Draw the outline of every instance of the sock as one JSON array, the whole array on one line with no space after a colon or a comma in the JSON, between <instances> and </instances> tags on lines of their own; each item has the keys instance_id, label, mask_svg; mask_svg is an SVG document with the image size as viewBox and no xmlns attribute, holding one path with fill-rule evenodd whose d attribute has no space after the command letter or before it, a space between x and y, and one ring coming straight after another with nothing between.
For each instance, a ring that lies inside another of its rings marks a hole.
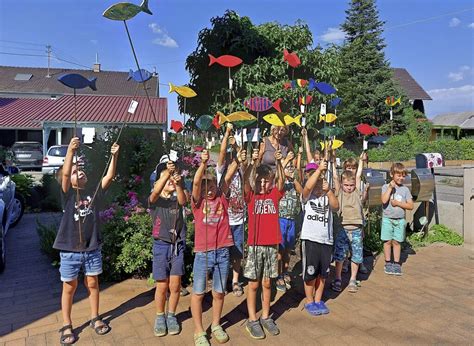
<instances>
[{"instance_id":1,"label":"sock","mask_svg":"<svg viewBox=\"0 0 474 346\"><path fill-rule=\"evenodd\" d=\"M156 316L160 318L165 318L166 317L164 312L158 312L157 311Z\"/></svg>"},{"instance_id":2,"label":"sock","mask_svg":"<svg viewBox=\"0 0 474 346\"><path fill-rule=\"evenodd\" d=\"M385 260L385 264L390 264L391 263L390 259L389 261Z\"/></svg>"},{"instance_id":3,"label":"sock","mask_svg":"<svg viewBox=\"0 0 474 346\"><path fill-rule=\"evenodd\" d=\"M175 312L168 311L167 317L174 317L175 316Z\"/></svg>"}]
</instances>

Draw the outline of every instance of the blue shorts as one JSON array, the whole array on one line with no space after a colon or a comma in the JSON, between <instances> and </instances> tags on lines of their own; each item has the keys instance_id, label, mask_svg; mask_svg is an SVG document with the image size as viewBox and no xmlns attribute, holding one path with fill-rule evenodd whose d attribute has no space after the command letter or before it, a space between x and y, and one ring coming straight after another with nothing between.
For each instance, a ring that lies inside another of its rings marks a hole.
<instances>
[{"instance_id":1,"label":"blue shorts","mask_svg":"<svg viewBox=\"0 0 474 346\"><path fill-rule=\"evenodd\" d=\"M72 252L60 251L60 267L59 269L62 282L68 282L76 280L82 267L86 276L96 276L102 273L102 254L100 249L95 250L86 252Z\"/></svg>"},{"instance_id":2,"label":"blue shorts","mask_svg":"<svg viewBox=\"0 0 474 346\"><path fill-rule=\"evenodd\" d=\"M225 293L225 289L229 268L229 247L221 248L220 249L203 252L199 252L195 253L193 269L193 294L204 294L206 290L206 254L207 256L207 272L212 279L213 283L213 291L220 293Z\"/></svg>"},{"instance_id":3,"label":"blue shorts","mask_svg":"<svg viewBox=\"0 0 474 346\"><path fill-rule=\"evenodd\" d=\"M243 223L238 225L232 225L230 226L234 244L230 249L230 255L231 261L237 260L241 260L243 257L243 253L244 231L244 227Z\"/></svg>"},{"instance_id":4,"label":"blue shorts","mask_svg":"<svg viewBox=\"0 0 474 346\"><path fill-rule=\"evenodd\" d=\"M180 276L184 275L184 252L185 246L183 241L176 243L176 246L161 240L153 240L153 278L155 281L168 279L170 275Z\"/></svg>"},{"instance_id":5,"label":"blue shorts","mask_svg":"<svg viewBox=\"0 0 474 346\"><path fill-rule=\"evenodd\" d=\"M295 248L296 236L296 231L295 233L296 227L296 221L293 219L279 218L280 228L282 236L282 241L280 245L280 250L292 250Z\"/></svg>"},{"instance_id":6,"label":"blue shorts","mask_svg":"<svg viewBox=\"0 0 474 346\"><path fill-rule=\"evenodd\" d=\"M396 240L398 243L404 242L405 238L406 226L406 221L404 218L398 219L394 219L383 217L382 221L381 234L381 240L384 241Z\"/></svg>"},{"instance_id":7,"label":"blue shorts","mask_svg":"<svg viewBox=\"0 0 474 346\"><path fill-rule=\"evenodd\" d=\"M358 229L350 230L341 229L338 233L334 245L334 260L338 262L343 262L351 251L351 261L357 264L363 263L363 233L362 229Z\"/></svg>"}]
</instances>

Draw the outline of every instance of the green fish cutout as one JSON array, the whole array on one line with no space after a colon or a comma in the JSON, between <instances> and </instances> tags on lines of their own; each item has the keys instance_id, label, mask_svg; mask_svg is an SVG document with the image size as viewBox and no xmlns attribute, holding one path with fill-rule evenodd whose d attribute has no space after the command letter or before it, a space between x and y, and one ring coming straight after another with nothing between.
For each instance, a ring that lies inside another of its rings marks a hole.
<instances>
[{"instance_id":1,"label":"green fish cutout","mask_svg":"<svg viewBox=\"0 0 474 346\"><path fill-rule=\"evenodd\" d=\"M196 126L202 131L208 131L212 124L213 118L211 115L201 115L196 122Z\"/></svg>"},{"instance_id":2,"label":"green fish cutout","mask_svg":"<svg viewBox=\"0 0 474 346\"><path fill-rule=\"evenodd\" d=\"M126 3L124 2L115 4L111 6L104 11L103 16L111 20L124 21L128 20L136 16L139 12L143 12L152 15L152 13L148 7L148 0L143 0L140 6L130 3Z\"/></svg>"},{"instance_id":3,"label":"green fish cutout","mask_svg":"<svg viewBox=\"0 0 474 346\"><path fill-rule=\"evenodd\" d=\"M322 135L326 137L329 137L338 136L344 133L344 131L342 128L336 127L325 127L321 129L320 128L319 133Z\"/></svg>"},{"instance_id":4,"label":"green fish cutout","mask_svg":"<svg viewBox=\"0 0 474 346\"><path fill-rule=\"evenodd\" d=\"M244 120L236 121L232 122L233 126L237 128L245 128L255 123L256 121L256 119L252 120Z\"/></svg>"}]
</instances>

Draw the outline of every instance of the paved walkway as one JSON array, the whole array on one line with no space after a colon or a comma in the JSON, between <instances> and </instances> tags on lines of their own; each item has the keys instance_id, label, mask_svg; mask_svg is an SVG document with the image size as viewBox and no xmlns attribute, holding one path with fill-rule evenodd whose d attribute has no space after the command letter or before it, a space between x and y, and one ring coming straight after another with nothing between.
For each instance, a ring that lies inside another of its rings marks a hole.
<instances>
[{"instance_id":1,"label":"paved walkway","mask_svg":"<svg viewBox=\"0 0 474 346\"><path fill-rule=\"evenodd\" d=\"M370 276L363 281L360 291L354 295L345 290L338 295L327 288L325 295L331 314L321 317L311 317L303 312L304 297L301 285L284 294L276 293L272 308L274 318L282 331L279 337L268 337L263 343L252 340L245 331L246 305L245 297L237 298L231 294L226 296L224 311L224 325L231 338L229 345L269 344L307 345L324 344L435 344L469 344L474 340L474 253L463 248L443 245L433 245L408 255L402 277L387 276L383 272L383 261L379 260ZM29 214L7 235L7 268L0 276L0 345L58 345L59 341L57 330L61 324L60 301L60 285L58 272L39 251L35 222L37 215ZM79 345L192 345L193 324L189 310L190 296L182 298L177 311L184 328L180 335L158 338L153 335L154 308L153 301L154 290L146 285L146 281L128 280L117 284L103 285L101 295L101 311L112 327L111 333L105 336L97 336L86 324L89 314L88 302L83 287L78 291L73 308L73 316ZM209 326L211 314L207 297L203 321ZM54 220L54 216L42 214L41 220Z\"/></svg>"}]
</instances>

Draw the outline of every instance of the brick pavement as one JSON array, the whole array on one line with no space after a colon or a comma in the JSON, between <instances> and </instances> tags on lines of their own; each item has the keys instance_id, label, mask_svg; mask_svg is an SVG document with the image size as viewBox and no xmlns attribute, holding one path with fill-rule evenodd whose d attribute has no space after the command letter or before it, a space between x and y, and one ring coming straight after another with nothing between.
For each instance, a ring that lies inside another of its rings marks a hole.
<instances>
[{"instance_id":1,"label":"brick pavement","mask_svg":"<svg viewBox=\"0 0 474 346\"><path fill-rule=\"evenodd\" d=\"M270 344L395 344L467 344L472 343L474 326L474 253L464 248L444 245L433 245L408 255L402 278L383 274L383 260L377 261L371 275L363 281L360 291L354 295L345 290L339 295L327 288L325 295L331 314L320 317L311 317L303 312L304 297L301 284L285 294L275 293L272 309L274 317L281 330L281 336L268 338L262 342L253 341L245 332L246 306L245 297L237 298L231 294L226 296L224 311L224 325L231 338L229 345ZM57 330L61 324L60 301L60 284L57 269L51 267L46 257L39 252L38 239L35 229L35 215L25 215L24 219L7 237L7 268L0 278L0 345L58 345L59 341ZM128 280L117 284L103 285L101 295L101 311L112 327L111 333L105 336L97 336L86 324L90 312L84 288L79 289L73 308L74 327L79 339L77 345L192 345L193 324L189 310L190 296L182 298L178 308L178 317L184 329L180 335L158 338L153 335L154 309L153 300L154 290L140 280ZM206 297L204 320L205 326L210 324L211 312L209 308L210 297ZM41 219L52 220L55 216L42 214Z\"/></svg>"}]
</instances>

